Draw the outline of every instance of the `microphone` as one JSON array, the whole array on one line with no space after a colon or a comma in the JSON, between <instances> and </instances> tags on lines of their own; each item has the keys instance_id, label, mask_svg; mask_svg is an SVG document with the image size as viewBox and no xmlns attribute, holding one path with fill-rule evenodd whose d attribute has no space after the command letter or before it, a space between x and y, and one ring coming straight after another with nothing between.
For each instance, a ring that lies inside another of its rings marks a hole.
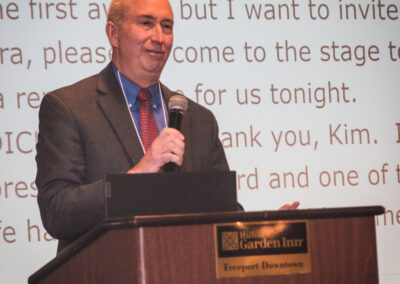
<instances>
[{"instance_id":1,"label":"microphone","mask_svg":"<svg viewBox=\"0 0 400 284\"><path fill-rule=\"evenodd\" d=\"M182 127L183 117L188 107L188 102L186 98L184 96L180 95L174 95L170 100L168 104L169 114L169 122L168 126L171 128L178 129L176 130L181 131ZM167 162L163 167L163 171L166 172L176 172L178 171L178 167L175 163L171 162Z\"/></svg>"}]
</instances>

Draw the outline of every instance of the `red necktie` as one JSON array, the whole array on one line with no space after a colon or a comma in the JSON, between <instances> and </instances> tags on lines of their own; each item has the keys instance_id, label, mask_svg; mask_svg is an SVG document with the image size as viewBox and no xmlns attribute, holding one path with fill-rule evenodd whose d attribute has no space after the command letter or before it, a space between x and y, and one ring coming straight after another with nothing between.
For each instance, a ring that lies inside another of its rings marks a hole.
<instances>
[{"instance_id":1,"label":"red necktie","mask_svg":"<svg viewBox=\"0 0 400 284\"><path fill-rule=\"evenodd\" d=\"M139 115L140 117L140 123L141 137L144 149L147 151L151 145L153 141L158 135L158 128L154 117L151 108L151 100L150 102L151 94L148 89L141 89L138 94L137 97L140 103Z\"/></svg>"}]
</instances>

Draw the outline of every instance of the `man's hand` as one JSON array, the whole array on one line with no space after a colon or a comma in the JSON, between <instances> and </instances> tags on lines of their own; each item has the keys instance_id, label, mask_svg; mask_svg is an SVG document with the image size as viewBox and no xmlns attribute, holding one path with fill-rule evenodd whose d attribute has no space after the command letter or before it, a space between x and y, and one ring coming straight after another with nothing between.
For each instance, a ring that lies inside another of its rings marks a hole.
<instances>
[{"instance_id":1,"label":"man's hand","mask_svg":"<svg viewBox=\"0 0 400 284\"><path fill-rule=\"evenodd\" d=\"M178 130L171 128L164 128L153 142L147 152L136 166L130 169L127 173L133 174L138 173L152 173L159 172L163 165L169 162L173 162L180 166L182 165L184 152L184 137Z\"/></svg>"},{"instance_id":2,"label":"man's hand","mask_svg":"<svg viewBox=\"0 0 400 284\"><path fill-rule=\"evenodd\" d=\"M297 201L296 201L291 204L286 204L279 208L279 210L292 210L297 209L300 203Z\"/></svg>"}]
</instances>

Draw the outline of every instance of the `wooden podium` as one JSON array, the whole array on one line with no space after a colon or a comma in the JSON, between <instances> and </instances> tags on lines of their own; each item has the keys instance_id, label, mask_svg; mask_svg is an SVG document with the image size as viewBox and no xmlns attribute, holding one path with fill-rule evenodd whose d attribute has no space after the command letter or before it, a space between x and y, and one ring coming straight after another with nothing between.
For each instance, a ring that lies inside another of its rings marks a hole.
<instances>
[{"instance_id":1,"label":"wooden podium","mask_svg":"<svg viewBox=\"0 0 400 284\"><path fill-rule=\"evenodd\" d=\"M384 212L384 207L370 207L342 208L252 212L234 212L153 216L146 216L105 221L80 239L35 273L29 277L29 283L110 283L114 284L121 283L194 283L204 284L213 283L317 283L342 283L378 283L377 255L374 216ZM228 223L237 223L273 221L306 220L308 225L308 235L311 269L311 273L297 274L270 275L224 278L217 278L216 273L215 224Z\"/></svg>"}]
</instances>

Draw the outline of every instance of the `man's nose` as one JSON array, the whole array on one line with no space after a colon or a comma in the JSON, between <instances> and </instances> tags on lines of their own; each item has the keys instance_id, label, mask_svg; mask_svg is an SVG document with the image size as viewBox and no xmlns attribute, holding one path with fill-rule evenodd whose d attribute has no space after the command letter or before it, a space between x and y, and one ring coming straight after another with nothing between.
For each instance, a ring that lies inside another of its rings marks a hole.
<instances>
[{"instance_id":1,"label":"man's nose","mask_svg":"<svg viewBox=\"0 0 400 284\"><path fill-rule=\"evenodd\" d=\"M164 34L161 25L156 25L152 30L152 32L151 37L152 41L159 43L163 43L164 41Z\"/></svg>"}]
</instances>

